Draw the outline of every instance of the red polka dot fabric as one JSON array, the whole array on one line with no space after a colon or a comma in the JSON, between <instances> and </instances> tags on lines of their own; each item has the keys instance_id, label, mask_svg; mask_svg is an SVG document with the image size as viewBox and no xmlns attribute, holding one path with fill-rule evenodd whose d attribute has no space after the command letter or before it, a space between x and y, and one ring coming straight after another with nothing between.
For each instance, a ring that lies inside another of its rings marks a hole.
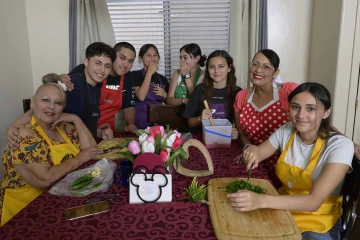
<instances>
[{"instance_id":1,"label":"red polka dot fabric","mask_svg":"<svg viewBox=\"0 0 360 240\"><path fill-rule=\"evenodd\" d=\"M252 104L247 102L240 112L239 122L240 120L240 126L254 144L257 145L267 140L274 131L289 121L289 115L278 100L268 106L264 109L256 110ZM275 172L276 163L279 155L277 154L263 161L268 171L269 176L275 183L276 179Z\"/></svg>"}]
</instances>

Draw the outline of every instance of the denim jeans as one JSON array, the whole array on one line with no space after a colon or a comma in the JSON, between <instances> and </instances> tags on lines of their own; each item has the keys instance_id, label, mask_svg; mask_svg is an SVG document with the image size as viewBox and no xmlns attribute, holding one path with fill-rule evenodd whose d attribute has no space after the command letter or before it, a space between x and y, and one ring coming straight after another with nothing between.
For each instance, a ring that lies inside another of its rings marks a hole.
<instances>
[{"instance_id":1,"label":"denim jeans","mask_svg":"<svg viewBox=\"0 0 360 240\"><path fill-rule=\"evenodd\" d=\"M341 222L341 217L329 231L325 233L307 232L303 232L302 235L302 240L340 240L340 237L342 229Z\"/></svg>"}]
</instances>

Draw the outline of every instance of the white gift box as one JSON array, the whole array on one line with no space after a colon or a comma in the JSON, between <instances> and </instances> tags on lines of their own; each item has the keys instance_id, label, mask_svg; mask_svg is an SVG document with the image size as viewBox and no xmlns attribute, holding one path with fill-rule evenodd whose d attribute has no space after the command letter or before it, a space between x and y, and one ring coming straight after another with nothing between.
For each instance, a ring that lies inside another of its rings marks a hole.
<instances>
[{"instance_id":1,"label":"white gift box","mask_svg":"<svg viewBox=\"0 0 360 240\"><path fill-rule=\"evenodd\" d=\"M157 173L149 174L141 173L131 174L129 181L129 203L132 204L144 203L161 202L172 202L172 175L170 174Z\"/></svg>"}]
</instances>

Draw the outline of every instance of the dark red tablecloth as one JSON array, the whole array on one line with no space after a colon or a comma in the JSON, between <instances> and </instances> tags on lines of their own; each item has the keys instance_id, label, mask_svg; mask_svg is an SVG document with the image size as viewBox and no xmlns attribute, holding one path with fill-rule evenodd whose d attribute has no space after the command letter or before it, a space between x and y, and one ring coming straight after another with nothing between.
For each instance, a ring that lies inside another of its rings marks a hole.
<instances>
[{"instance_id":1,"label":"dark red tablecloth","mask_svg":"<svg viewBox=\"0 0 360 240\"><path fill-rule=\"evenodd\" d=\"M96 215L70 221L65 220L64 215L65 209L85 204L86 200L90 197L105 193L95 193L89 196L79 198L54 196L45 191L12 219L0 228L0 239L42 239L46 240L55 239L140 239L173 239L185 239L189 240L198 239L216 239L212 226L207 204L192 203L185 200L186 194L184 189L190 185L192 178L181 175L172 168L173 183L173 201L168 203L129 204L129 189L115 184L110 187L108 193L119 193L120 197L115 200L110 200L110 211ZM232 142L231 148L217 149L209 149L214 163L214 175L198 178L199 183L207 183L209 179L223 177L246 177L247 173L243 166L235 163L234 158L242 152L239 142ZM190 148L190 157L185 166L191 169L204 169L206 165L205 159L197 149ZM253 169L252 178L260 178L269 180L265 169ZM194 136L201 141L201 136ZM91 160L87 165L94 164Z\"/></svg>"}]
</instances>

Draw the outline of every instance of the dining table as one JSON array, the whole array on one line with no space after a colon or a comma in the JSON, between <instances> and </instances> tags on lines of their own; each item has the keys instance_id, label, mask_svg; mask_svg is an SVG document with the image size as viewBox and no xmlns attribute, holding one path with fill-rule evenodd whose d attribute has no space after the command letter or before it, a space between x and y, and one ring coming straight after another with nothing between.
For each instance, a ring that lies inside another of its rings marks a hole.
<instances>
[{"instance_id":1,"label":"dining table","mask_svg":"<svg viewBox=\"0 0 360 240\"><path fill-rule=\"evenodd\" d=\"M65 240L81 239L85 240L98 239L130 239L147 240L151 239L164 240L188 239L186 240L202 239L211 240L216 239L210 216L208 204L198 202L190 202L187 198L186 188L191 184L193 177L184 176L171 167L170 171L172 176L172 201L159 203L129 204L129 188L113 183L106 193L99 192L83 197L58 196L50 194L47 190L23 209L9 221L0 228L0 239L13 240L35 239L44 240L58 239ZM209 179L229 177L247 177L247 172L244 166L238 163L235 159L243 151L239 140L233 140L229 148L217 148L209 149L215 171L211 176L197 177L198 183L207 185ZM87 199L99 195L104 195L108 193L116 193L120 196L110 201L110 210L102 213L73 220L65 220L64 214L66 209L86 204ZM197 148L189 147L189 159L182 165L189 169L196 170L207 169L207 164L205 158ZM270 181L265 168L262 166L252 170L251 177ZM128 133L116 133L114 137L132 137L136 136ZM203 142L202 132L194 133L192 137ZM81 166L84 168L96 162L94 159ZM122 160L113 160L118 166Z\"/></svg>"}]
</instances>

